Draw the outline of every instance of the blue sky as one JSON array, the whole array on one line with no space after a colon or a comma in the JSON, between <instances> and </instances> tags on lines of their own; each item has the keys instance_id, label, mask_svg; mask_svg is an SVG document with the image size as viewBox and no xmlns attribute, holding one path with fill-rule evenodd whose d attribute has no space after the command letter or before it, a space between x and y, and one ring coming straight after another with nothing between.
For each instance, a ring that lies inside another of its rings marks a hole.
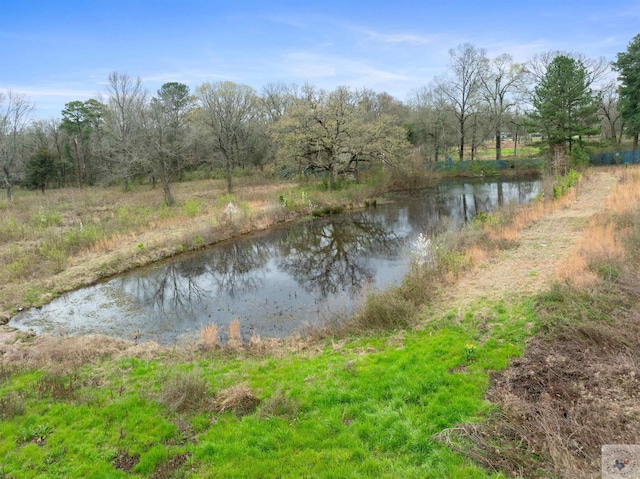
<instances>
[{"instance_id":1,"label":"blue sky","mask_svg":"<svg viewBox=\"0 0 640 479\"><path fill-rule=\"evenodd\" d=\"M449 50L466 41L487 50L490 58L506 52L522 63L540 52L551 50L577 51L589 56L613 59L640 30L640 0L541 0L533 2L495 0L487 2L465 0L415 1L285 1L126 0L0 0L0 91L9 89L26 94L35 104L34 117L59 117L65 102L85 100L103 92L108 74L114 71L140 77L152 95L165 82L176 81L188 84L193 89L204 82L227 80L247 84L259 90L269 82L308 83L327 89L342 85L385 91L404 101L410 93L446 71Z\"/></svg>"}]
</instances>

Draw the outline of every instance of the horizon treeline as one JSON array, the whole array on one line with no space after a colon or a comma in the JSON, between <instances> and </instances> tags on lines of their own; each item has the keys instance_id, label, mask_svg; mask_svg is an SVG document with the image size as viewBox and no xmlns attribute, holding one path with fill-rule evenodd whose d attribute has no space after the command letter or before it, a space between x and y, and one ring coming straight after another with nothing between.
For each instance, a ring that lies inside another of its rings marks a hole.
<instances>
[{"instance_id":1,"label":"horizon treeline","mask_svg":"<svg viewBox=\"0 0 640 479\"><path fill-rule=\"evenodd\" d=\"M284 176L323 171L333 182L346 175L357 180L362 165L373 163L401 170L411 157L419 162L439 161L450 155L458 159L476 159L480 148L490 142L498 159L503 158L503 142L507 137L516 144L532 135L539 137L552 155L569 156L591 144L607 148L620 144L625 136L632 138L636 149L639 128L637 72L640 61L640 35L633 39L626 52L619 53L617 62L554 50L537 55L524 64L517 63L506 53L490 59L484 49L465 43L451 50L447 74L434 78L403 101L385 92L340 86L329 92L308 84L268 83L259 92L250 86L227 81L202 83L193 90L180 82L168 82L155 92L147 91L139 78L116 72L110 74L104 91L95 98L68 102L58 118L31 120L34 105L26 96L10 91L0 92L0 179L10 201L14 184L38 189L121 183L126 187L141 180L161 184L167 204L173 204L170 184L188 177L225 177L230 192L237 169L267 171Z\"/></svg>"}]
</instances>

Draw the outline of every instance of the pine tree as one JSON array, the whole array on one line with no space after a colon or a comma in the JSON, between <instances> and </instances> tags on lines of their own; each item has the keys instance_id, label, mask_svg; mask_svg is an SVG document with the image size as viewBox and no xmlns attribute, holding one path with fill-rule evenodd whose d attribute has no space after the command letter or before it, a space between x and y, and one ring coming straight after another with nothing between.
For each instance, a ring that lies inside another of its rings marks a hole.
<instances>
[{"instance_id":1,"label":"pine tree","mask_svg":"<svg viewBox=\"0 0 640 479\"><path fill-rule=\"evenodd\" d=\"M549 65L545 75L536 87L533 102L534 110L529 116L531 121L547 138L547 142L551 147L560 148L569 154L576 136L581 141L586 136L597 134L599 130L594 127L598 121L597 117L598 105L597 97L589 87L590 83L589 75L582 62L560 54Z\"/></svg>"}]
</instances>

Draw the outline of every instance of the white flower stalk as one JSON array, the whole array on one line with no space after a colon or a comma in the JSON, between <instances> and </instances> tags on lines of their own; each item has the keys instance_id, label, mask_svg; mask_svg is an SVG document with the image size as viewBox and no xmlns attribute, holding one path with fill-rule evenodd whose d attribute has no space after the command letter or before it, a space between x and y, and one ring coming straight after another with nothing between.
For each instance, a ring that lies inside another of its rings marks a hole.
<instances>
[{"instance_id":1,"label":"white flower stalk","mask_svg":"<svg viewBox=\"0 0 640 479\"><path fill-rule=\"evenodd\" d=\"M418 266L425 266L429 268L434 268L436 264L435 249L430 238L427 237L421 233L413 244L413 248L412 253L415 261Z\"/></svg>"}]
</instances>

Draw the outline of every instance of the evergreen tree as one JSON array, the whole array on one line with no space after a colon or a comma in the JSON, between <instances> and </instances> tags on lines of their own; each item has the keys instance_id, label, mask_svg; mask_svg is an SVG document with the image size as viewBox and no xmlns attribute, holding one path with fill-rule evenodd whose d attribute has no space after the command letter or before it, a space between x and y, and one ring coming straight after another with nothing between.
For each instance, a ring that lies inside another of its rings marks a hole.
<instances>
[{"instance_id":1,"label":"evergreen tree","mask_svg":"<svg viewBox=\"0 0 640 479\"><path fill-rule=\"evenodd\" d=\"M45 147L40 147L32 157L28 161L26 165L26 182L29 187L40 189L44 195L46 186L49 180L54 177L56 173L55 154Z\"/></svg>"},{"instance_id":2,"label":"evergreen tree","mask_svg":"<svg viewBox=\"0 0 640 479\"><path fill-rule=\"evenodd\" d=\"M612 64L613 68L618 71L621 84L619 92L619 100L618 107L625 124L626 131L634 138L634 150L638 150L638 139L640 132L640 34L637 34L629 44L626 52L617 53L617 61Z\"/></svg>"},{"instance_id":3,"label":"evergreen tree","mask_svg":"<svg viewBox=\"0 0 640 479\"><path fill-rule=\"evenodd\" d=\"M533 99L534 110L529 116L532 125L547 137L548 144L552 147L560 148L566 153L570 153L575 136L582 142L583 137L598 134L598 129L594 127L597 123L598 99L589 86L591 82L589 74L581 61L562 55L557 55L550 64L544 76L536 87Z\"/></svg>"}]
</instances>

